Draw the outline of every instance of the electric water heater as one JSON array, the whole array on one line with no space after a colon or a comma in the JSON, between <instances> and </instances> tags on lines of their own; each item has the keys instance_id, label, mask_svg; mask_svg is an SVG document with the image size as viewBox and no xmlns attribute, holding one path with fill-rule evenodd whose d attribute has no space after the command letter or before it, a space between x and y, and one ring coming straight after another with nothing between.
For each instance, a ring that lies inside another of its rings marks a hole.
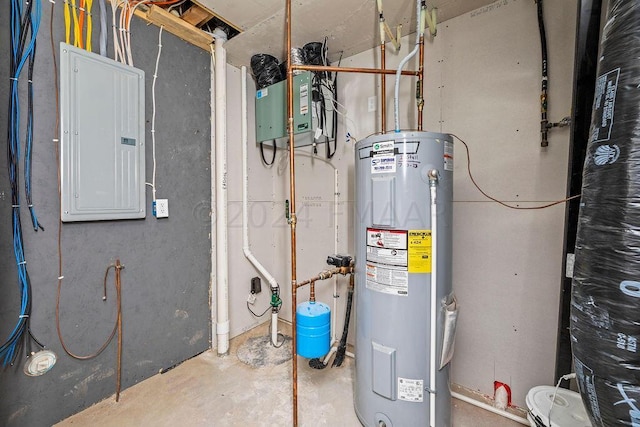
<instances>
[{"instance_id":1,"label":"electric water heater","mask_svg":"<svg viewBox=\"0 0 640 427\"><path fill-rule=\"evenodd\" d=\"M416 426L447 427L451 425L451 400L448 363L453 349L451 318L455 319L455 301L451 286L453 143L450 135L427 132L393 132L369 137L356 144L356 201L355 210L356 274L356 363L355 409L359 420L367 427L397 427Z\"/></svg>"}]
</instances>

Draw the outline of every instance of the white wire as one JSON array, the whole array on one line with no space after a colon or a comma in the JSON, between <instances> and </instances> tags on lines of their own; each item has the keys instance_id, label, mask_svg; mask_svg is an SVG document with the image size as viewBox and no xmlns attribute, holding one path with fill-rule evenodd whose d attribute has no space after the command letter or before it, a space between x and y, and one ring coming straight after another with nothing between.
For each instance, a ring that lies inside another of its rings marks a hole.
<instances>
[{"instance_id":1,"label":"white wire","mask_svg":"<svg viewBox=\"0 0 640 427\"><path fill-rule=\"evenodd\" d=\"M121 48L121 62L125 64L129 64L129 52L127 51L126 34L125 36L126 24L125 18L129 8L129 0L118 1L118 5L122 8L120 8L120 13L118 21L119 25L118 28L118 32L119 44Z\"/></svg>"},{"instance_id":2,"label":"white wire","mask_svg":"<svg viewBox=\"0 0 640 427\"><path fill-rule=\"evenodd\" d=\"M336 112L345 119L345 127L350 138L356 142L357 140L354 136L350 134L349 130L348 123L352 124L354 130L357 129L357 125L355 121L351 119L348 115L348 110L346 106L334 99L333 101ZM344 112L340 111L339 107L345 110ZM327 110L332 111L333 110Z\"/></svg>"},{"instance_id":3,"label":"white wire","mask_svg":"<svg viewBox=\"0 0 640 427\"><path fill-rule=\"evenodd\" d=\"M163 26L160 26L158 37L158 50L152 84L152 122L151 126L152 146L153 167L152 176L152 181L151 185L152 189L152 198L155 203L156 199L156 168L157 164L156 159L156 139L155 135L156 129L155 130L156 114L156 94L155 90L158 73L159 63L161 55L162 45L162 38Z\"/></svg>"},{"instance_id":4,"label":"white wire","mask_svg":"<svg viewBox=\"0 0 640 427\"><path fill-rule=\"evenodd\" d=\"M114 61L124 62L124 59L120 45L118 41L117 11L119 6L119 0L110 0L111 5L112 9L112 27L114 50Z\"/></svg>"},{"instance_id":5,"label":"white wire","mask_svg":"<svg viewBox=\"0 0 640 427\"><path fill-rule=\"evenodd\" d=\"M170 12L174 9L183 5L187 0L183 0L179 2L168 7L167 10L169 12Z\"/></svg>"},{"instance_id":6,"label":"white wire","mask_svg":"<svg viewBox=\"0 0 640 427\"><path fill-rule=\"evenodd\" d=\"M570 373L572 374L567 374L560 377L555 387L554 393L552 398L551 403L548 414L549 426L547 427L552 427L551 417L551 413L554 406L557 393L561 383L564 380L568 380L572 379L576 377L576 373Z\"/></svg>"},{"instance_id":7,"label":"white wire","mask_svg":"<svg viewBox=\"0 0 640 427\"><path fill-rule=\"evenodd\" d=\"M133 59L131 47L131 33L130 29L135 10L140 6L149 2L151 0L144 0L134 5L131 9L129 15L128 13L128 18L127 22L126 29L127 49L129 58L129 65L133 67Z\"/></svg>"}]
</instances>

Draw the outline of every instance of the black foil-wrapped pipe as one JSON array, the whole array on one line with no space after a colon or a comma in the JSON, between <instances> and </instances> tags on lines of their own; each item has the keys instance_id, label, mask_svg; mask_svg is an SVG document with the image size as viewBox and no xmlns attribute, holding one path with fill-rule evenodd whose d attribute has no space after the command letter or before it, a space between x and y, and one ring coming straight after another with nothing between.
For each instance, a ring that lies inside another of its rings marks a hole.
<instances>
[{"instance_id":1,"label":"black foil-wrapped pipe","mask_svg":"<svg viewBox=\"0 0 640 427\"><path fill-rule=\"evenodd\" d=\"M583 175L583 187L578 227L571 307L571 332L573 360L580 392L593 426L640 426L640 361L638 341L640 337L640 1L610 0L601 42L590 135Z\"/></svg>"}]
</instances>

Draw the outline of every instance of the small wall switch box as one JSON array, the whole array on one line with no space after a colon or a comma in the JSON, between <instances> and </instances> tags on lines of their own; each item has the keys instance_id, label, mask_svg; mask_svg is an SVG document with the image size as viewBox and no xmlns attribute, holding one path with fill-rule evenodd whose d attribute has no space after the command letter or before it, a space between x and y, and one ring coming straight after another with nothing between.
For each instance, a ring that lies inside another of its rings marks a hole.
<instances>
[{"instance_id":1,"label":"small wall switch box","mask_svg":"<svg viewBox=\"0 0 640 427\"><path fill-rule=\"evenodd\" d=\"M255 277L251 279L251 293L253 294L257 294L261 292L261 280L259 277Z\"/></svg>"}]
</instances>

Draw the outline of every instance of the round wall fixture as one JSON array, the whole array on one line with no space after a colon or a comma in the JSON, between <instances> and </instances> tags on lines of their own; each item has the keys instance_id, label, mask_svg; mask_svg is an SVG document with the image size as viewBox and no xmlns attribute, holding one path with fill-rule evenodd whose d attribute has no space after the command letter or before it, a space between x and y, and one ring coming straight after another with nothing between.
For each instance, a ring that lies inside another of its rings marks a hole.
<instances>
[{"instance_id":1,"label":"round wall fixture","mask_svg":"<svg viewBox=\"0 0 640 427\"><path fill-rule=\"evenodd\" d=\"M24 366L24 373L29 376L39 376L44 374L50 370L55 364L57 359L56 354L49 350L42 350L31 354Z\"/></svg>"}]
</instances>

